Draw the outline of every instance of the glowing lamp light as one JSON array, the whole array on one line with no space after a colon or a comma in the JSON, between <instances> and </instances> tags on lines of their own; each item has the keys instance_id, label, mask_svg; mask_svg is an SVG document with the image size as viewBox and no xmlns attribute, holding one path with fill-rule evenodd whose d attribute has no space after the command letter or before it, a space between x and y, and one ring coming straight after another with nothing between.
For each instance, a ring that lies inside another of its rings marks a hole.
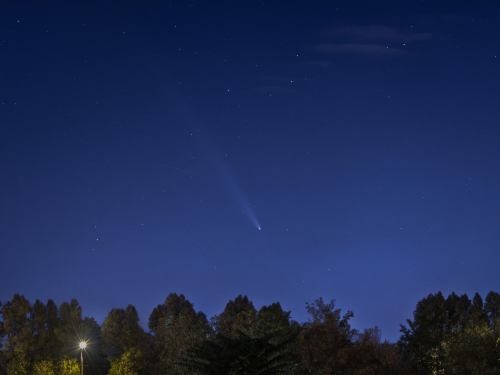
<instances>
[{"instance_id":1,"label":"glowing lamp light","mask_svg":"<svg viewBox=\"0 0 500 375\"><path fill-rule=\"evenodd\" d=\"M87 345L86 342L80 342L80 344L79 345L81 349L85 349Z\"/></svg>"}]
</instances>

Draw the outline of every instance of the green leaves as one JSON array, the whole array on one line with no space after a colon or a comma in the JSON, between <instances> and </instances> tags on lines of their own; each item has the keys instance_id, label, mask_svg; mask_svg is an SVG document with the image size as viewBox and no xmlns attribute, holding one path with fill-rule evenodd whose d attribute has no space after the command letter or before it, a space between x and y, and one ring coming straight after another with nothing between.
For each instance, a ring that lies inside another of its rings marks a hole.
<instances>
[{"instance_id":1,"label":"green leaves","mask_svg":"<svg viewBox=\"0 0 500 375\"><path fill-rule=\"evenodd\" d=\"M112 361L109 375L154 375L158 374L185 375L188 370L197 374L265 375L280 374L342 374L413 375L417 373L475 374L500 374L500 294L493 292L488 293L485 302L477 292L471 301L465 294L460 296L452 293L446 298L439 292L418 301L413 316L401 329L402 335L397 346L381 340L380 330L376 327L360 333L349 325L354 314L349 310L343 316L333 300L327 303L321 298L305 305L310 317L307 322L300 324L291 320L290 313L282 309L280 303L263 306L257 311L247 296L240 295L227 303L223 312L213 317L209 326L205 314L195 311L192 303L182 295L171 293L163 304L154 309L149 321L152 331L146 334L139 325L139 319L135 306L129 305L124 309L111 309L101 328L93 318L82 318L82 308L77 301L63 302L59 309L51 299L45 304L37 300L32 306L23 296L15 294L13 299L0 306L0 341L3 367L0 374L23 375L76 375L80 373L80 353L84 355L85 375L104 374L108 371L106 356ZM83 353L77 345L82 340L88 343Z\"/></svg>"},{"instance_id":2,"label":"green leaves","mask_svg":"<svg viewBox=\"0 0 500 375\"><path fill-rule=\"evenodd\" d=\"M128 350L119 357L111 361L111 368L108 375L139 375L144 373L148 365L145 357L141 350L132 348Z\"/></svg>"},{"instance_id":3,"label":"green leaves","mask_svg":"<svg viewBox=\"0 0 500 375\"><path fill-rule=\"evenodd\" d=\"M479 374L500 373L497 361L500 355L497 345L500 310L500 297L497 293L489 292L484 305L481 297L477 292L471 302L465 293L462 297L452 293L445 299L440 292L430 295L417 303L413 321L408 320L408 328L401 326L402 335L399 344L402 352L407 360L413 360L418 370L430 373L473 374Z\"/></svg>"},{"instance_id":4,"label":"green leaves","mask_svg":"<svg viewBox=\"0 0 500 375\"><path fill-rule=\"evenodd\" d=\"M35 362L33 368L34 372L38 375L59 375L60 371L59 367L52 362L50 361L43 360L41 361Z\"/></svg>"},{"instance_id":5,"label":"green leaves","mask_svg":"<svg viewBox=\"0 0 500 375\"><path fill-rule=\"evenodd\" d=\"M500 373L500 366L498 359L500 356L500 351L496 344L497 339L486 323L482 322L478 322L467 326L466 328L452 332L448 338L444 345L445 359L443 366L445 373L456 374L496 374Z\"/></svg>"},{"instance_id":6,"label":"green leaves","mask_svg":"<svg viewBox=\"0 0 500 375\"><path fill-rule=\"evenodd\" d=\"M64 370L66 363L80 358L79 341L85 341L89 344L84 354L90 366L86 374L95 374L102 370L101 365L105 368L106 362L100 347L100 328L93 318L82 318L82 310L77 301L73 300L69 303L62 303L59 310L52 300L48 301L46 305L38 300L32 305L22 296L15 294L11 301L6 302L0 310L0 319L3 323L0 330L0 341L4 341L1 362L6 364L8 374L26 374L71 375L71 371ZM80 373L78 367L76 373Z\"/></svg>"}]
</instances>

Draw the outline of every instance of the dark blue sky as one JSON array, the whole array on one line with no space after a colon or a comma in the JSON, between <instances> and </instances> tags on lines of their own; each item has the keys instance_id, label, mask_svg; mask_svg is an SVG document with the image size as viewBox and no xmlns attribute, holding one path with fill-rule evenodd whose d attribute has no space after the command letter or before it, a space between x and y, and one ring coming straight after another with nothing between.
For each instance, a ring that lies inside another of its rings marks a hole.
<instances>
[{"instance_id":1,"label":"dark blue sky","mask_svg":"<svg viewBox=\"0 0 500 375\"><path fill-rule=\"evenodd\" d=\"M353 325L359 329L380 326L384 337L394 342L399 336L399 325L409 319L418 300L436 291L473 294L499 290L500 196L500 30L498 1L339 1L335 2L287 1L108 1L54 2L4 1L0 7L0 198L1 302L23 293L30 301L52 299L58 304L76 297L86 314L101 322L111 309L136 305L144 328L151 312L171 292L182 293L209 317L221 312L229 300L246 293L257 308L278 301L300 322L307 320L305 304L321 296L354 313Z\"/></svg>"}]
</instances>

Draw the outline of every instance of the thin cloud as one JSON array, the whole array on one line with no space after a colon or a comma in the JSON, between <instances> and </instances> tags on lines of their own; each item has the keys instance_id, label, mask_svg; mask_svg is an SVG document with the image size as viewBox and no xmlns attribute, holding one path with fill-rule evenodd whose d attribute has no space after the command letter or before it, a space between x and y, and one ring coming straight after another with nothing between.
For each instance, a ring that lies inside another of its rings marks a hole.
<instances>
[{"instance_id":1,"label":"thin cloud","mask_svg":"<svg viewBox=\"0 0 500 375\"><path fill-rule=\"evenodd\" d=\"M432 33L417 32L410 28L403 29L381 25L341 25L343 26L332 27L327 29L323 34L330 37L334 41L315 45L316 50L325 53L330 53L360 55L372 57L390 57L410 55L410 48L413 43L419 43L434 37Z\"/></svg>"},{"instance_id":2,"label":"thin cloud","mask_svg":"<svg viewBox=\"0 0 500 375\"><path fill-rule=\"evenodd\" d=\"M347 25L334 28L330 28L327 33L334 37L347 41L365 42L392 43L406 43L417 42L427 40L432 38L432 33L419 33L412 30L406 29L405 30L397 28L380 25L369 25L365 26L355 25Z\"/></svg>"}]
</instances>

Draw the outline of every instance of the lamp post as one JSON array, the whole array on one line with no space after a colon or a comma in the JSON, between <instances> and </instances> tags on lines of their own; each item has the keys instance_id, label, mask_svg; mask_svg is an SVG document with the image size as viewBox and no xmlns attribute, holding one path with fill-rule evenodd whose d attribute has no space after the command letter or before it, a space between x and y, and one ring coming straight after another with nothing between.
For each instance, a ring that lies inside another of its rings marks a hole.
<instances>
[{"instance_id":1,"label":"lamp post","mask_svg":"<svg viewBox=\"0 0 500 375\"><path fill-rule=\"evenodd\" d=\"M83 351L86 347L86 342L81 341L79 345L81 349L81 375L83 375Z\"/></svg>"}]
</instances>

